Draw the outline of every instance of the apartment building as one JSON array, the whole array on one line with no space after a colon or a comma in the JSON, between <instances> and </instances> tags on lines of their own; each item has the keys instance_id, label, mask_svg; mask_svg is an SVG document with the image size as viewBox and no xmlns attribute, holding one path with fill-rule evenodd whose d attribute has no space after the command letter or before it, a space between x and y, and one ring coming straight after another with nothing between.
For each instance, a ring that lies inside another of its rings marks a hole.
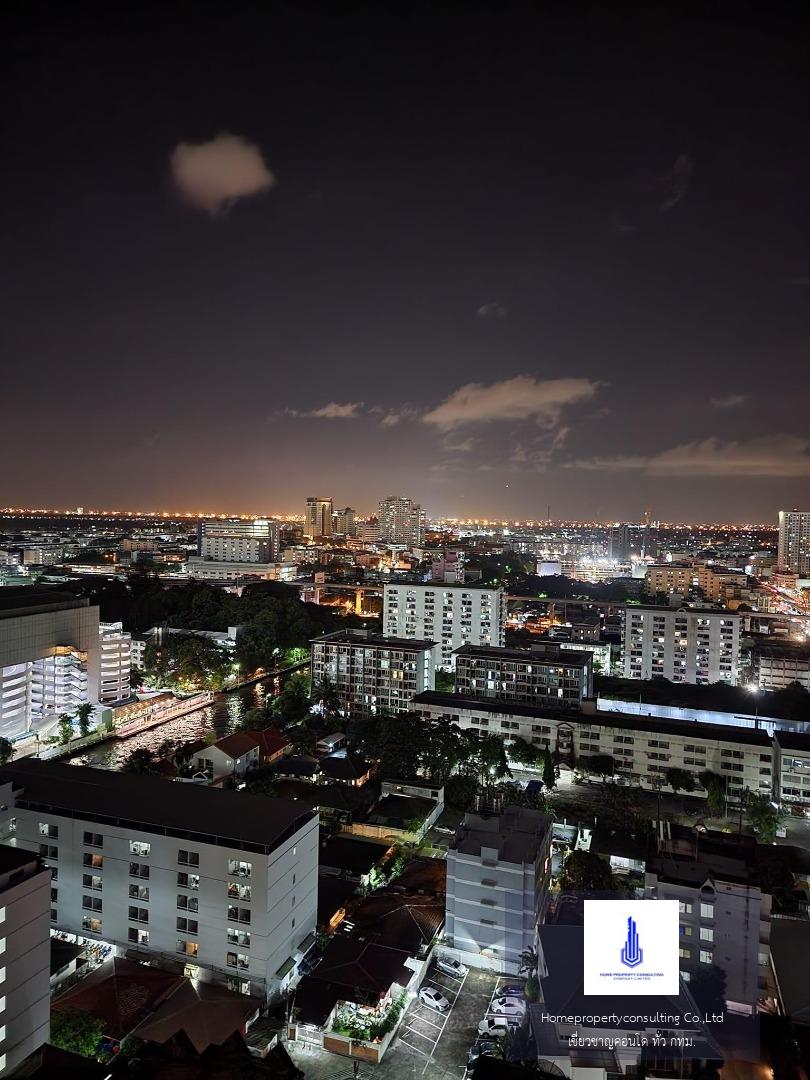
<instances>
[{"instance_id":1,"label":"apartment building","mask_svg":"<svg viewBox=\"0 0 810 1080\"><path fill-rule=\"evenodd\" d=\"M228 581L245 581L251 579L259 580L292 581L297 577L298 565L284 562L254 562L218 561L197 556L190 556L185 567L186 575L193 579L223 582Z\"/></svg>"},{"instance_id":2,"label":"apartment building","mask_svg":"<svg viewBox=\"0 0 810 1080\"><path fill-rule=\"evenodd\" d=\"M311 640L312 677L314 686L327 679L334 685L349 717L374 715L382 709L394 712L408 708L409 703L415 695L433 688L438 647L436 641L381 636L360 629L333 633Z\"/></svg>"},{"instance_id":3,"label":"apartment building","mask_svg":"<svg viewBox=\"0 0 810 1080\"><path fill-rule=\"evenodd\" d=\"M278 524L265 519L257 519L250 521L233 519L200 521L198 528L198 554L204 559L219 562L258 563L278 563L280 552L280 532Z\"/></svg>"},{"instance_id":4,"label":"apartment building","mask_svg":"<svg viewBox=\"0 0 810 1080\"><path fill-rule=\"evenodd\" d=\"M460 584L428 583L424 584L386 584L384 590L383 628L386 635L437 641L441 646L438 666L450 670L454 665L454 651L467 644L503 647L506 606L504 590L497 588Z\"/></svg>"},{"instance_id":5,"label":"apartment building","mask_svg":"<svg viewBox=\"0 0 810 1080\"><path fill-rule=\"evenodd\" d=\"M509 974L517 974L524 952L537 947L537 929L544 916L550 872L551 817L538 811L509 805L496 815L466 814L447 853L445 952L469 966Z\"/></svg>"},{"instance_id":6,"label":"apartment building","mask_svg":"<svg viewBox=\"0 0 810 1080\"><path fill-rule=\"evenodd\" d=\"M50 924L49 920L51 872L37 854L31 851L0 846L0 996L0 1076L12 1075L17 1066L48 1040L50 1009Z\"/></svg>"},{"instance_id":7,"label":"apartment building","mask_svg":"<svg viewBox=\"0 0 810 1080\"><path fill-rule=\"evenodd\" d=\"M774 734L774 743L777 750L775 757L776 780L775 785L775 798L782 804L810 805L810 735L801 732L777 730Z\"/></svg>"},{"instance_id":8,"label":"apartment building","mask_svg":"<svg viewBox=\"0 0 810 1080\"><path fill-rule=\"evenodd\" d=\"M753 652L753 664L756 683L761 689L770 690L784 689L793 683L798 683L806 690L810 690L810 649L807 645L786 641L771 644L756 643Z\"/></svg>"},{"instance_id":9,"label":"apartment building","mask_svg":"<svg viewBox=\"0 0 810 1080\"><path fill-rule=\"evenodd\" d=\"M704 770L725 777L730 796L736 795L743 787L768 796L772 793L776 768L773 741L765 730L637 716L623 713L570 713L508 702L468 698L461 695L431 692L415 696L410 708L419 714L455 723L462 729L499 735L506 740L518 738L558 753L562 763L585 770L587 757L607 755L613 759L615 774L629 784L651 788L665 784L664 775L670 767L687 770L696 779ZM810 801L810 770L807 795ZM699 787L694 794L706 794Z\"/></svg>"},{"instance_id":10,"label":"apartment building","mask_svg":"<svg viewBox=\"0 0 810 1080\"><path fill-rule=\"evenodd\" d=\"M740 669L740 615L713 608L685 606L677 608L629 606L624 609L622 666L624 678L646 680L661 677L677 682L705 685L721 681L734 685L738 684Z\"/></svg>"},{"instance_id":11,"label":"apartment building","mask_svg":"<svg viewBox=\"0 0 810 1080\"><path fill-rule=\"evenodd\" d=\"M306 501L303 532L304 536L313 539L324 537L331 537L333 525L333 502L331 498L309 496Z\"/></svg>"},{"instance_id":12,"label":"apartment building","mask_svg":"<svg viewBox=\"0 0 810 1080\"><path fill-rule=\"evenodd\" d=\"M778 565L780 569L797 574L801 578L810 577L810 511L800 511L796 509L790 511L780 511L778 517Z\"/></svg>"},{"instance_id":13,"label":"apartment building","mask_svg":"<svg viewBox=\"0 0 810 1080\"><path fill-rule=\"evenodd\" d=\"M105 705L129 699L131 692L130 681L132 664L131 635L123 630L123 623L100 623L100 656L99 701Z\"/></svg>"},{"instance_id":14,"label":"apartment building","mask_svg":"<svg viewBox=\"0 0 810 1080\"><path fill-rule=\"evenodd\" d=\"M404 546L410 549L421 546L424 523L424 512L419 504L405 496L389 496L379 503L378 514L380 540Z\"/></svg>"},{"instance_id":15,"label":"apartment building","mask_svg":"<svg viewBox=\"0 0 810 1080\"><path fill-rule=\"evenodd\" d=\"M742 572L704 564L680 563L651 564L646 568L645 581L645 592L652 597L658 594L674 594L687 595L690 589L697 587L701 589L706 600L714 602L724 602L727 592L747 586L747 576Z\"/></svg>"},{"instance_id":16,"label":"apartment building","mask_svg":"<svg viewBox=\"0 0 810 1080\"><path fill-rule=\"evenodd\" d=\"M553 708L578 709L585 698L593 695L593 655L587 651L569 650L553 642L544 642L527 649L512 649L471 645L463 646L455 652L455 684L457 693L474 698L491 698Z\"/></svg>"},{"instance_id":17,"label":"apartment building","mask_svg":"<svg viewBox=\"0 0 810 1080\"><path fill-rule=\"evenodd\" d=\"M52 872L50 926L80 939L111 944L118 954L144 960L173 958L182 961L189 976L223 984L239 992L270 997L285 988L314 939L317 897L318 817L296 803L230 791L96 769L26 759L0 769L0 802L4 809L0 837L3 843L39 851Z\"/></svg>"}]
</instances>

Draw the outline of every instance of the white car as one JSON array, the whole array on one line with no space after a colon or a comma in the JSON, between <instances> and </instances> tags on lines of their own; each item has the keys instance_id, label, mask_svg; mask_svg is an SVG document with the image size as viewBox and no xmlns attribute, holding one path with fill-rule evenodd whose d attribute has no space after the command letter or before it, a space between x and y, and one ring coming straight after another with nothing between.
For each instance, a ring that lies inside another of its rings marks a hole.
<instances>
[{"instance_id":1,"label":"white car","mask_svg":"<svg viewBox=\"0 0 810 1080\"><path fill-rule=\"evenodd\" d=\"M420 989L419 994L419 998L422 1003L441 1012L445 1012L449 1010L450 1006L449 1002L436 988L428 986Z\"/></svg>"},{"instance_id":2,"label":"white car","mask_svg":"<svg viewBox=\"0 0 810 1080\"><path fill-rule=\"evenodd\" d=\"M519 1018L523 1016L525 1011L525 1002L518 998L505 996L494 999L491 1003L489 1011L493 1013L511 1017Z\"/></svg>"},{"instance_id":3,"label":"white car","mask_svg":"<svg viewBox=\"0 0 810 1080\"><path fill-rule=\"evenodd\" d=\"M496 1039L506 1037L509 1033L509 1029L506 1021L498 1018L488 1017L481 1021L478 1026L478 1035L483 1036L489 1039Z\"/></svg>"},{"instance_id":4,"label":"white car","mask_svg":"<svg viewBox=\"0 0 810 1080\"><path fill-rule=\"evenodd\" d=\"M436 962L437 968L444 973L455 977L462 978L467 975L468 969L457 960L449 958L439 958Z\"/></svg>"}]
</instances>

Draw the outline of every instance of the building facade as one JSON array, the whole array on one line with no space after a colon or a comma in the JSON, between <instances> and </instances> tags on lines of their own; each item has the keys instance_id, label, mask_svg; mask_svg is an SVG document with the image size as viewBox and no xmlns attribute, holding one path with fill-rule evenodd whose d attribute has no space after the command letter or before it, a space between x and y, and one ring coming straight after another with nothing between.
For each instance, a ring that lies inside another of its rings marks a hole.
<instances>
[{"instance_id":1,"label":"building facade","mask_svg":"<svg viewBox=\"0 0 810 1080\"><path fill-rule=\"evenodd\" d=\"M507 974L517 974L526 951L537 948L539 926L544 918L550 872L551 818L537 810L508 806L500 813L492 815L466 814L447 853L445 944L443 950L466 965Z\"/></svg>"},{"instance_id":2,"label":"building facade","mask_svg":"<svg viewBox=\"0 0 810 1080\"><path fill-rule=\"evenodd\" d=\"M454 651L467 644L503 647L504 643L506 608L505 594L502 589L467 585L429 584L386 584L384 590L383 628L386 635L437 641L441 646L439 666L446 669L452 668Z\"/></svg>"},{"instance_id":3,"label":"building facade","mask_svg":"<svg viewBox=\"0 0 810 1080\"><path fill-rule=\"evenodd\" d=\"M356 516L354 508L347 507L333 512L333 533L340 536L354 537L357 533Z\"/></svg>"},{"instance_id":4,"label":"building facade","mask_svg":"<svg viewBox=\"0 0 810 1080\"><path fill-rule=\"evenodd\" d=\"M419 505L406 496L390 496L379 503L378 515L380 540L404 546L410 549L421 545L423 533L424 513Z\"/></svg>"},{"instance_id":5,"label":"building facade","mask_svg":"<svg viewBox=\"0 0 810 1080\"><path fill-rule=\"evenodd\" d=\"M556 643L535 644L528 650L466 645L455 652L455 686L457 693L474 698L491 698L553 708L579 709L583 700L593 695L593 657L589 651L568 650Z\"/></svg>"},{"instance_id":6,"label":"building facade","mask_svg":"<svg viewBox=\"0 0 810 1080\"><path fill-rule=\"evenodd\" d=\"M200 521L198 533L198 554L204 559L219 562L258 563L277 563L280 556L280 533L278 524L265 519L246 521L233 519L226 521Z\"/></svg>"},{"instance_id":7,"label":"building facade","mask_svg":"<svg viewBox=\"0 0 810 1080\"><path fill-rule=\"evenodd\" d=\"M0 768L0 795L4 808L1 842L38 851L53 872L50 927L85 940L110 943L119 954L141 959L173 958L183 962L189 975L247 993L271 997L286 987L308 947L316 924L318 843L318 818L294 802L274 799L271 815L261 796L120 773L28 759Z\"/></svg>"},{"instance_id":8,"label":"building facade","mask_svg":"<svg viewBox=\"0 0 810 1080\"><path fill-rule=\"evenodd\" d=\"M2 948L0 963L2 982L0 989L0 1076L12 1075L17 1066L48 1040L50 1012L50 907L51 871L34 851L1 847L0 852L0 929Z\"/></svg>"},{"instance_id":9,"label":"building facade","mask_svg":"<svg viewBox=\"0 0 810 1080\"><path fill-rule=\"evenodd\" d=\"M315 686L326 680L333 684L349 717L374 715L381 710L395 712L406 709L414 695L433 689L437 648L436 642L376 635L361 630L337 631L311 641L312 680Z\"/></svg>"},{"instance_id":10,"label":"building facade","mask_svg":"<svg viewBox=\"0 0 810 1080\"><path fill-rule=\"evenodd\" d=\"M333 503L331 498L325 498L312 496L307 498L306 502L304 524L304 536L313 539L321 537L328 537L332 536Z\"/></svg>"},{"instance_id":11,"label":"building facade","mask_svg":"<svg viewBox=\"0 0 810 1080\"><path fill-rule=\"evenodd\" d=\"M724 610L685 606L677 608L629 606L624 609L622 666L624 678L645 680L662 677L674 682L706 685L721 681L737 686L740 672L740 616Z\"/></svg>"},{"instance_id":12,"label":"building facade","mask_svg":"<svg viewBox=\"0 0 810 1080\"><path fill-rule=\"evenodd\" d=\"M791 511L779 511L778 567L783 570L797 574L801 578L810 577L810 511L800 511L795 509Z\"/></svg>"},{"instance_id":13,"label":"building facade","mask_svg":"<svg viewBox=\"0 0 810 1080\"><path fill-rule=\"evenodd\" d=\"M274 562L269 563L251 562L216 561L200 557L191 556L188 560L185 568L188 576L198 580L221 581L237 581L249 579L291 581L297 576L298 568L294 563Z\"/></svg>"},{"instance_id":14,"label":"building facade","mask_svg":"<svg viewBox=\"0 0 810 1080\"><path fill-rule=\"evenodd\" d=\"M100 659L99 700L103 705L125 700L130 697L131 691L130 679L132 666L131 635L123 630L123 623L100 623L100 642L101 646Z\"/></svg>"}]
</instances>

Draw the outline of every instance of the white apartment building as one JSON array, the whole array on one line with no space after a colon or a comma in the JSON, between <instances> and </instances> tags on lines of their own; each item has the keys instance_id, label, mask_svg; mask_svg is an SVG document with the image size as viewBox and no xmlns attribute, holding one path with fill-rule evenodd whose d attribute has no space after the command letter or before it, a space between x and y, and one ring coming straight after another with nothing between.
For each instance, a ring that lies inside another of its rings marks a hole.
<instances>
[{"instance_id":1,"label":"white apartment building","mask_svg":"<svg viewBox=\"0 0 810 1080\"><path fill-rule=\"evenodd\" d=\"M777 730L774 734L774 743L778 751L775 756L776 764L775 798L782 804L810 805L810 735L799 732Z\"/></svg>"},{"instance_id":2,"label":"white apartment building","mask_svg":"<svg viewBox=\"0 0 810 1080\"><path fill-rule=\"evenodd\" d=\"M48 1040L50 1012L50 940L49 921L51 872L33 851L0 847L0 977L0 1076L12 1075L17 1066Z\"/></svg>"},{"instance_id":3,"label":"white apartment building","mask_svg":"<svg viewBox=\"0 0 810 1080\"><path fill-rule=\"evenodd\" d=\"M791 511L780 511L778 519L779 526L778 553L778 565L780 569L797 574L801 578L810 577L810 511L800 511L795 509Z\"/></svg>"},{"instance_id":4,"label":"white apartment building","mask_svg":"<svg viewBox=\"0 0 810 1080\"><path fill-rule=\"evenodd\" d=\"M424 518L424 512L418 503L405 496L390 496L379 503L378 515L380 540L403 546L409 549L420 546L422 541Z\"/></svg>"},{"instance_id":5,"label":"white apartment building","mask_svg":"<svg viewBox=\"0 0 810 1080\"><path fill-rule=\"evenodd\" d=\"M628 784L652 789L665 784L664 775L669 768L685 769L696 779L704 770L725 777L730 797L745 789L771 796L779 753L765 730L630 715L622 713L568 713L513 703L471 699L458 694L429 692L413 698L411 711L457 724L461 729L499 735L507 741L516 737L558 753L562 763L584 770L587 757L609 755L614 761L615 774ZM699 786L693 794L706 795ZM808 770L808 801L810 797L810 774Z\"/></svg>"},{"instance_id":6,"label":"white apartment building","mask_svg":"<svg viewBox=\"0 0 810 1080\"><path fill-rule=\"evenodd\" d=\"M50 923L53 929L114 946L117 953L137 959L170 958L183 961L188 976L220 983L240 992L271 997L287 986L314 940L317 900L318 818L299 804L231 791L97 769L25 759L0 769L0 801L4 808L1 842L38 851L53 872Z\"/></svg>"},{"instance_id":7,"label":"white apartment building","mask_svg":"<svg viewBox=\"0 0 810 1080\"><path fill-rule=\"evenodd\" d=\"M278 524L265 519L246 521L236 519L225 521L201 521L199 525L198 542L198 554L204 559L219 562L258 563L264 564L278 562L280 551L280 532Z\"/></svg>"},{"instance_id":8,"label":"white apartment building","mask_svg":"<svg viewBox=\"0 0 810 1080\"><path fill-rule=\"evenodd\" d=\"M429 583L425 584L386 584L384 590L383 628L387 636L437 641L442 645L438 666L450 670L454 663L453 653L465 644L503 647L506 612L505 594L502 589L492 587Z\"/></svg>"},{"instance_id":9,"label":"white apartment building","mask_svg":"<svg viewBox=\"0 0 810 1080\"><path fill-rule=\"evenodd\" d=\"M98 702L101 643L99 631L99 609L87 601L59 591L31 586L0 588L0 735L13 739L52 723L60 712L71 712L80 704Z\"/></svg>"},{"instance_id":10,"label":"white apartment building","mask_svg":"<svg viewBox=\"0 0 810 1080\"><path fill-rule=\"evenodd\" d=\"M467 644L455 652L455 685L457 693L474 698L495 698L501 701L513 701L540 707L579 709L583 700L593 695L593 658L590 652L572 650L553 642L545 642L526 649L509 649Z\"/></svg>"},{"instance_id":11,"label":"white apartment building","mask_svg":"<svg viewBox=\"0 0 810 1080\"><path fill-rule=\"evenodd\" d=\"M414 695L433 689L437 648L436 642L405 638L390 638L361 630L337 631L311 641L311 673L314 687L327 679L336 687L348 717L373 715L382 710L394 712L406 709Z\"/></svg>"},{"instance_id":12,"label":"white apartment building","mask_svg":"<svg viewBox=\"0 0 810 1080\"><path fill-rule=\"evenodd\" d=\"M445 945L442 950L469 966L515 975L520 968L522 955L537 946L539 924L543 922L550 871L551 818L541 812L509 805L497 815L466 814L447 853L447 875Z\"/></svg>"},{"instance_id":13,"label":"white apartment building","mask_svg":"<svg viewBox=\"0 0 810 1080\"><path fill-rule=\"evenodd\" d=\"M298 572L298 565L284 562L254 562L218 561L200 556L190 556L184 569L188 577L198 580L221 581L246 581L251 579L260 580L287 581L294 580Z\"/></svg>"},{"instance_id":14,"label":"white apartment building","mask_svg":"<svg viewBox=\"0 0 810 1080\"><path fill-rule=\"evenodd\" d=\"M627 606L624 611L622 665L624 678L648 680L659 676L675 682L705 685L721 681L737 686L740 670L740 638L741 616L727 611L712 608L683 606L678 608Z\"/></svg>"},{"instance_id":15,"label":"white apartment building","mask_svg":"<svg viewBox=\"0 0 810 1080\"><path fill-rule=\"evenodd\" d=\"M123 623L100 623L101 652L100 659L99 700L104 705L126 700L130 697L131 691L130 680L132 664L131 643L131 635L123 630Z\"/></svg>"}]
</instances>

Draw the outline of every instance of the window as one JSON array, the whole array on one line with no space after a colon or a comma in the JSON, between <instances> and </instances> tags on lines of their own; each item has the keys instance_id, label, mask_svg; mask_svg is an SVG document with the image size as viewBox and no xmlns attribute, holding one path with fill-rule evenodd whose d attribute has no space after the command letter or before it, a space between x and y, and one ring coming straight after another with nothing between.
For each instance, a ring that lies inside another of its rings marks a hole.
<instances>
[{"instance_id":1,"label":"window","mask_svg":"<svg viewBox=\"0 0 810 1080\"><path fill-rule=\"evenodd\" d=\"M713 942L713 929L710 927L700 927L700 939L704 941Z\"/></svg>"},{"instance_id":2,"label":"window","mask_svg":"<svg viewBox=\"0 0 810 1080\"><path fill-rule=\"evenodd\" d=\"M700 917L703 919L714 919L714 903L705 903L701 902L700 909Z\"/></svg>"},{"instance_id":3,"label":"window","mask_svg":"<svg viewBox=\"0 0 810 1080\"><path fill-rule=\"evenodd\" d=\"M149 919L149 912L147 908L133 906L129 906L128 913L128 917L130 921L145 923L148 923Z\"/></svg>"},{"instance_id":4,"label":"window","mask_svg":"<svg viewBox=\"0 0 810 1080\"><path fill-rule=\"evenodd\" d=\"M198 943L179 939L177 941L176 951L190 957L196 957L198 953Z\"/></svg>"},{"instance_id":5,"label":"window","mask_svg":"<svg viewBox=\"0 0 810 1080\"><path fill-rule=\"evenodd\" d=\"M102 930L102 919L89 915L83 915L82 920L82 930L93 933L100 934Z\"/></svg>"},{"instance_id":6,"label":"window","mask_svg":"<svg viewBox=\"0 0 810 1080\"><path fill-rule=\"evenodd\" d=\"M177 909L198 913L199 899L196 897L190 897L184 894L177 894Z\"/></svg>"},{"instance_id":7,"label":"window","mask_svg":"<svg viewBox=\"0 0 810 1080\"><path fill-rule=\"evenodd\" d=\"M227 941L229 945L236 945L247 948L250 948L250 932L242 931L229 927L227 930Z\"/></svg>"},{"instance_id":8,"label":"window","mask_svg":"<svg viewBox=\"0 0 810 1080\"><path fill-rule=\"evenodd\" d=\"M227 916L228 920L232 922L250 923L251 919L251 914L250 909L229 905L228 907Z\"/></svg>"},{"instance_id":9,"label":"window","mask_svg":"<svg viewBox=\"0 0 810 1080\"><path fill-rule=\"evenodd\" d=\"M178 852L178 861L181 865L185 865L193 867L199 867L199 853L197 852L180 849Z\"/></svg>"},{"instance_id":10,"label":"window","mask_svg":"<svg viewBox=\"0 0 810 1080\"><path fill-rule=\"evenodd\" d=\"M102 890L102 879L99 875L83 874L82 884L84 888L100 891Z\"/></svg>"},{"instance_id":11,"label":"window","mask_svg":"<svg viewBox=\"0 0 810 1080\"><path fill-rule=\"evenodd\" d=\"M99 897L94 897L83 895L82 900L82 909L97 912L102 912L102 899Z\"/></svg>"},{"instance_id":12,"label":"window","mask_svg":"<svg viewBox=\"0 0 810 1080\"><path fill-rule=\"evenodd\" d=\"M40 856L44 858L50 858L54 859L58 858L58 848L55 846L50 846L46 844L39 844L39 850Z\"/></svg>"},{"instance_id":13,"label":"window","mask_svg":"<svg viewBox=\"0 0 810 1080\"><path fill-rule=\"evenodd\" d=\"M194 890L199 889L199 875L193 874L188 874L180 871L177 876L177 883L178 887L191 889Z\"/></svg>"},{"instance_id":14,"label":"window","mask_svg":"<svg viewBox=\"0 0 810 1080\"><path fill-rule=\"evenodd\" d=\"M88 868L99 869L103 869L103 856L86 852L83 855L83 866Z\"/></svg>"},{"instance_id":15,"label":"window","mask_svg":"<svg viewBox=\"0 0 810 1080\"><path fill-rule=\"evenodd\" d=\"M130 927L128 930L128 941L135 944L142 945L149 945L149 931L136 927Z\"/></svg>"},{"instance_id":16,"label":"window","mask_svg":"<svg viewBox=\"0 0 810 1080\"><path fill-rule=\"evenodd\" d=\"M148 901L150 897L149 891L149 887L136 884L129 884L129 898L144 901Z\"/></svg>"},{"instance_id":17,"label":"window","mask_svg":"<svg viewBox=\"0 0 810 1080\"><path fill-rule=\"evenodd\" d=\"M252 871L252 864L244 861L231 859L228 863L228 869L229 875L244 878L250 878ZM295 849L292 853L295 854Z\"/></svg>"},{"instance_id":18,"label":"window","mask_svg":"<svg viewBox=\"0 0 810 1080\"><path fill-rule=\"evenodd\" d=\"M176 921L176 930L196 935L198 932L198 924L197 920L189 919L182 917L178 917Z\"/></svg>"},{"instance_id":19,"label":"window","mask_svg":"<svg viewBox=\"0 0 810 1080\"><path fill-rule=\"evenodd\" d=\"M135 877L143 879L149 879L149 865L135 862L129 864L129 874L131 877Z\"/></svg>"},{"instance_id":20,"label":"window","mask_svg":"<svg viewBox=\"0 0 810 1080\"><path fill-rule=\"evenodd\" d=\"M246 969L249 967L250 959L248 955L246 955L234 952L228 952L226 958L226 966Z\"/></svg>"},{"instance_id":21,"label":"window","mask_svg":"<svg viewBox=\"0 0 810 1080\"><path fill-rule=\"evenodd\" d=\"M712 955L711 951L700 949L700 963L711 964L712 962Z\"/></svg>"},{"instance_id":22,"label":"window","mask_svg":"<svg viewBox=\"0 0 810 1080\"><path fill-rule=\"evenodd\" d=\"M58 839L59 831L58 826L43 822L39 822L39 834L50 839Z\"/></svg>"},{"instance_id":23,"label":"window","mask_svg":"<svg viewBox=\"0 0 810 1080\"><path fill-rule=\"evenodd\" d=\"M140 857L148 857L150 854L151 846L149 843L138 841L129 841L129 853Z\"/></svg>"},{"instance_id":24,"label":"window","mask_svg":"<svg viewBox=\"0 0 810 1080\"><path fill-rule=\"evenodd\" d=\"M692 937L693 933L693 928L690 926L680 925L679 929L681 937Z\"/></svg>"},{"instance_id":25,"label":"window","mask_svg":"<svg viewBox=\"0 0 810 1080\"><path fill-rule=\"evenodd\" d=\"M682 947L679 950L679 957L682 959L691 959L691 949Z\"/></svg>"},{"instance_id":26,"label":"window","mask_svg":"<svg viewBox=\"0 0 810 1080\"><path fill-rule=\"evenodd\" d=\"M103 847L103 835L90 832L84 832L83 841L85 846L99 847Z\"/></svg>"}]
</instances>

